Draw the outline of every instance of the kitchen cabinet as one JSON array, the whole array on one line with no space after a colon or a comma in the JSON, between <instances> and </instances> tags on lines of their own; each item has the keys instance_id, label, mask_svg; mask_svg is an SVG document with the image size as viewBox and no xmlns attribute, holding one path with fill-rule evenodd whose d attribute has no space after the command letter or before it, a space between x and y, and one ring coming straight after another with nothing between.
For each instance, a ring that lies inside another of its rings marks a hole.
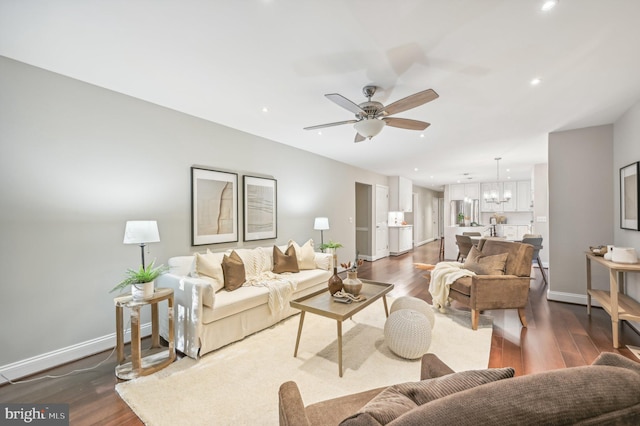
<instances>
[{"instance_id":1,"label":"kitchen cabinet","mask_svg":"<svg viewBox=\"0 0 640 426\"><path fill-rule=\"evenodd\" d=\"M517 184L516 201L516 211L532 211L532 196L531 181L519 181L515 184Z\"/></svg>"},{"instance_id":2,"label":"kitchen cabinet","mask_svg":"<svg viewBox=\"0 0 640 426\"><path fill-rule=\"evenodd\" d=\"M449 186L450 196L449 195L450 200L480 199L480 184L476 183L472 183L470 184L452 184Z\"/></svg>"},{"instance_id":3,"label":"kitchen cabinet","mask_svg":"<svg viewBox=\"0 0 640 426\"><path fill-rule=\"evenodd\" d=\"M393 176L389 178L390 187L389 192L389 207L390 211L412 212L413 198L413 186L412 181L401 176Z\"/></svg>"},{"instance_id":4,"label":"kitchen cabinet","mask_svg":"<svg viewBox=\"0 0 640 426\"><path fill-rule=\"evenodd\" d=\"M507 240L518 241L522 240L525 234L529 233L529 225L498 225L497 229L498 233L498 236L503 237Z\"/></svg>"},{"instance_id":5,"label":"kitchen cabinet","mask_svg":"<svg viewBox=\"0 0 640 426\"><path fill-rule=\"evenodd\" d=\"M389 226L389 254L396 256L408 252L413 248L413 228L410 224L405 226Z\"/></svg>"}]
</instances>

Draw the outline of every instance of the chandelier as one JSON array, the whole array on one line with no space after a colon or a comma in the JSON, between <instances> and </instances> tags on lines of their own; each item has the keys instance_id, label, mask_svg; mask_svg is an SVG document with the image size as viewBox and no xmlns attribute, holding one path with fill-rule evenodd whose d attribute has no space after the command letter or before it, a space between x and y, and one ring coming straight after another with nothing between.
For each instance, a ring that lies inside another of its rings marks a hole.
<instances>
[{"instance_id":1,"label":"chandelier","mask_svg":"<svg viewBox=\"0 0 640 426\"><path fill-rule=\"evenodd\" d=\"M502 199L500 199L500 195L498 190L494 188L489 191L484 193L483 195L485 202L489 203L493 203L498 205L504 203L506 203L510 201L512 197L511 190L504 190L502 195ZM497 176L496 180L498 184L500 180L499 169L499 162L501 159L501 157L496 157L495 159L497 163Z\"/></svg>"}]
</instances>

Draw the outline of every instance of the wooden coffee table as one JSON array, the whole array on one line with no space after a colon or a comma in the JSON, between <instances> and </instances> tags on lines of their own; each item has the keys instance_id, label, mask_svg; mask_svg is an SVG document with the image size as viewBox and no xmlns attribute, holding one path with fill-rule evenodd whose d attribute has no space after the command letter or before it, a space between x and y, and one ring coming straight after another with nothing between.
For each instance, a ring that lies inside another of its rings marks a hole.
<instances>
[{"instance_id":1,"label":"wooden coffee table","mask_svg":"<svg viewBox=\"0 0 640 426\"><path fill-rule=\"evenodd\" d=\"M290 306L296 309L300 309L301 313L296 342L294 353L294 357L297 356L304 320L306 312L316 314L337 320L338 353L338 365L339 375L341 378L343 374L342 361L342 322L350 318L355 314L373 303L382 297L386 316L389 316L386 295L394 288L393 284L377 282L368 280L360 280L364 283L360 294L366 297L366 300L362 302L354 302L347 304L336 302L327 289L323 289L306 296L290 301Z\"/></svg>"}]
</instances>

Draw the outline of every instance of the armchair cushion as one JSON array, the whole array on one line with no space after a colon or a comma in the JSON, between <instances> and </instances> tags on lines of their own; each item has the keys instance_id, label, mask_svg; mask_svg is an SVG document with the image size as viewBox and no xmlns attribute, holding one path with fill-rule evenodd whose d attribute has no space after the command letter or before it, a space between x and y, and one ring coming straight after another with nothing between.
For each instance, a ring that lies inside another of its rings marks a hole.
<instances>
[{"instance_id":1,"label":"armchair cushion","mask_svg":"<svg viewBox=\"0 0 640 426\"><path fill-rule=\"evenodd\" d=\"M419 406L451 394L473 388L480 385L504 379L514 377L514 368L498 368L500 369L472 370L449 374L441 377L415 382L410 382L391 386L381 392L365 405L359 412L343 421L340 426L356 426L383 425L388 423Z\"/></svg>"},{"instance_id":2,"label":"armchair cushion","mask_svg":"<svg viewBox=\"0 0 640 426\"><path fill-rule=\"evenodd\" d=\"M472 271L479 275L504 275L505 267L509 253L505 253L488 256L484 254L474 246L470 250L464 263L464 268Z\"/></svg>"}]
</instances>

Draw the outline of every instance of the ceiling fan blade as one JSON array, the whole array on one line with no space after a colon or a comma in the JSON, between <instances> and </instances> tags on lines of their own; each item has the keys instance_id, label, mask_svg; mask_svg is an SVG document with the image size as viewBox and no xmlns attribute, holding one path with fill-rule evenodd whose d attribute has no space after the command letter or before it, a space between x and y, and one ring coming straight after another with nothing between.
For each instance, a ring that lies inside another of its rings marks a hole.
<instances>
[{"instance_id":1,"label":"ceiling fan blade","mask_svg":"<svg viewBox=\"0 0 640 426\"><path fill-rule=\"evenodd\" d=\"M339 94L335 93L333 94L326 94L325 97L340 106L356 114L360 113L364 113L364 110L359 106L353 102Z\"/></svg>"},{"instance_id":2,"label":"ceiling fan blade","mask_svg":"<svg viewBox=\"0 0 640 426\"><path fill-rule=\"evenodd\" d=\"M325 124L312 126L308 127L305 127L304 130L311 130L341 125L348 124L356 123L358 120L353 119L355 120L350 120L338 122L329 123Z\"/></svg>"},{"instance_id":3,"label":"ceiling fan blade","mask_svg":"<svg viewBox=\"0 0 640 426\"><path fill-rule=\"evenodd\" d=\"M356 143L361 142L366 140L366 138L358 133L357 132L354 141Z\"/></svg>"},{"instance_id":4,"label":"ceiling fan blade","mask_svg":"<svg viewBox=\"0 0 640 426\"><path fill-rule=\"evenodd\" d=\"M404 129L417 130L424 130L431 125L426 122L416 120L401 118L386 117L381 120L385 121L386 125L390 126Z\"/></svg>"},{"instance_id":5,"label":"ceiling fan blade","mask_svg":"<svg viewBox=\"0 0 640 426\"><path fill-rule=\"evenodd\" d=\"M439 95L432 89L427 89L427 90L420 92L414 94L399 100L385 107L384 111L387 115L391 115L411 109L431 101L439 97Z\"/></svg>"}]
</instances>

